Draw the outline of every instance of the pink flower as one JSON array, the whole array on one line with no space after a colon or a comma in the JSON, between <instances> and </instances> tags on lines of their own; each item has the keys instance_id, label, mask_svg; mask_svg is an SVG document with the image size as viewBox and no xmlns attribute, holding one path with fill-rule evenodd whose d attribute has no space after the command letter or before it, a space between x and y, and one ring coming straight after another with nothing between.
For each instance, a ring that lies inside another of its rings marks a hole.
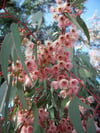
<instances>
[{"instance_id":1,"label":"pink flower","mask_svg":"<svg viewBox=\"0 0 100 133\"><path fill-rule=\"evenodd\" d=\"M78 86L79 82L77 79L71 79L70 81L70 85L71 87L76 86Z\"/></svg>"},{"instance_id":2,"label":"pink flower","mask_svg":"<svg viewBox=\"0 0 100 133\"><path fill-rule=\"evenodd\" d=\"M18 59L16 62L15 70L21 69L22 67L22 65L20 61Z\"/></svg>"},{"instance_id":3,"label":"pink flower","mask_svg":"<svg viewBox=\"0 0 100 133\"><path fill-rule=\"evenodd\" d=\"M63 7L62 6L58 6L56 10L57 10L57 12L61 13L63 11Z\"/></svg>"},{"instance_id":4,"label":"pink flower","mask_svg":"<svg viewBox=\"0 0 100 133\"><path fill-rule=\"evenodd\" d=\"M61 4L62 0L56 0L57 5L58 4Z\"/></svg>"},{"instance_id":5,"label":"pink flower","mask_svg":"<svg viewBox=\"0 0 100 133\"><path fill-rule=\"evenodd\" d=\"M62 78L63 80L65 76L63 75L58 75L57 78L57 79L59 82Z\"/></svg>"},{"instance_id":6,"label":"pink flower","mask_svg":"<svg viewBox=\"0 0 100 133\"><path fill-rule=\"evenodd\" d=\"M66 90L62 90L61 92L60 90L60 95L64 98L66 98L67 97Z\"/></svg>"},{"instance_id":7,"label":"pink flower","mask_svg":"<svg viewBox=\"0 0 100 133\"><path fill-rule=\"evenodd\" d=\"M59 71L59 65L57 64L58 65L53 65L52 69L53 73L58 73Z\"/></svg>"},{"instance_id":8,"label":"pink flower","mask_svg":"<svg viewBox=\"0 0 100 133\"><path fill-rule=\"evenodd\" d=\"M63 61L59 61L58 64L60 69L63 69L64 67L65 62Z\"/></svg>"},{"instance_id":9,"label":"pink flower","mask_svg":"<svg viewBox=\"0 0 100 133\"><path fill-rule=\"evenodd\" d=\"M24 126L23 126L20 133L28 133L27 130L28 129Z\"/></svg>"},{"instance_id":10,"label":"pink flower","mask_svg":"<svg viewBox=\"0 0 100 133\"><path fill-rule=\"evenodd\" d=\"M60 79L59 85L61 89L68 89L68 80L64 79L62 79L61 81Z\"/></svg>"},{"instance_id":11,"label":"pink flower","mask_svg":"<svg viewBox=\"0 0 100 133\"><path fill-rule=\"evenodd\" d=\"M65 63L65 66L64 66L66 70L70 70L72 67L72 63L70 62Z\"/></svg>"},{"instance_id":12,"label":"pink flower","mask_svg":"<svg viewBox=\"0 0 100 133\"><path fill-rule=\"evenodd\" d=\"M51 85L54 89L58 89L59 87L59 82L57 81L52 81Z\"/></svg>"},{"instance_id":13,"label":"pink flower","mask_svg":"<svg viewBox=\"0 0 100 133\"><path fill-rule=\"evenodd\" d=\"M94 100L93 96L90 96L86 98L89 103L93 103L94 101Z\"/></svg>"},{"instance_id":14,"label":"pink flower","mask_svg":"<svg viewBox=\"0 0 100 133\"><path fill-rule=\"evenodd\" d=\"M65 36L64 35L60 35L59 38L59 40L62 44L65 40Z\"/></svg>"},{"instance_id":15,"label":"pink flower","mask_svg":"<svg viewBox=\"0 0 100 133\"><path fill-rule=\"evenodd\" d=\"M33 126L29 125L27 128L27 133L32 133L33 131Z\"/></svg>"},{"instance_id":16,"label":"pink flower","mask_svg":"<svg viewBox=\"0 0 100 133\"><path fill-rule=\"evenodd\" d=\"M65 41L64 44L65 47L70 48L71 48L71 42L69 41Z\"/></svg>"},{"instance_id":17,"label":"pink flower","mask_svg":"<svg viewBox=\"0 0 100 133\"><path fill-rule=\"evenodd\" d=\"M69 94L71 95L79 93L78 92L78 87L76 86L71 87L69 89Z\"/></svg>"}]
</instances>

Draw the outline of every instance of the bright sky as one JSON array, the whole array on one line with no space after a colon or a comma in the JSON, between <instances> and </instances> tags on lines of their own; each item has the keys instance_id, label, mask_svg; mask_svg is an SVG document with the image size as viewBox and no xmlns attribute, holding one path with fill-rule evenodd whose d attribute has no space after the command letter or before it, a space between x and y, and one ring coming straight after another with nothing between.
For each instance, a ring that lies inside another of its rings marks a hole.
<instances>
[{"instance_id":1,"label":"bright sky","mask_svg":"<svg viewBox=\"0 0 100 133\"><path fill-rule=\"evenodd\" d=\"M86 21L88 17L91 18L89 17L93 17L92 16L96 9L98 13L98 16L100 16L100 0L87 0L87 2L85 2L85 4L86 10L82 16L82 18Z\"/></svg>"}]
</instances>

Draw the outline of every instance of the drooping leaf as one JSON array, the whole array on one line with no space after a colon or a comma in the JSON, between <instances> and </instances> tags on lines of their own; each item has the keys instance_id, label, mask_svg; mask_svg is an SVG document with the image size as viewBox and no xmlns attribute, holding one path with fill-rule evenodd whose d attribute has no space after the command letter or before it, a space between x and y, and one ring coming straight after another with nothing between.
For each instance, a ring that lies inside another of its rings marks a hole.
<instances>
[{"instance_id":1,"label":"drooping leaf","mask_svg":"<svg viewBox=\"0 0 100 133\"><path fill-rule=\"evenodd\" d=\"M60 110L61 117L63 115L65 106L69 100L69 97L67 97L62 101L61 106L61 112Z\"/></svg>"},{"instance_id":2,"label":"drooping leaf","mask_svg":"<svg viewBox=\"0 0 100 133\"><path fill-rule=\"evenodd\" d=\"M9 83L6 97L5 104L5 119L7 122L8 118L8 110L9 106L8 108L10 101L9 102L11 94L12 82L12 78L9 77Z\"/></svg>"},{"instance_id":3,"label":"drooping leaf","mask_svg":"<svg viewBox=\"0 0 100 133\"><path fill-rule=\"evenodd\" d=\"M35 133L37 131L38 127L38 122L39 118L38 109L35 103L33 103L32 108L34 115L34 120L33 129L33 133Z\"/></svg>"},{"instance_id":4,"label":"drooping leaf","mask_svg":"<svg viewBox=\"0 0 100 133\"><path fill-rule=\"evenodd\" d=\"M1 85L0 90L0 114L2 114L2 112L6 98L8 89L8 86L6 82L5 82Z\"/></svg>"},{"instance_id":5,"label":"drooping leaf","mask_svg":"<svg viewBox=\"0 0 100 133\"><path fill-rule=\"evenodd\" d=\"M18 28L17 24L13 23L11 26L12 38L14 46L18 55L19 55L19 59L20 59L23 66L25 70L30 78L31 82L32 80L29 73L24 61L21 51L20 47L21 45L21 41L20 40Z\"/></svg>"},{"instance_id":6,"label":"drooping leaf","mask_svg":"<svg viewBox=\"0 0 100 133\"><path fill-rule=\"evenodd\" d=\"M78 28L84 31L85 34L89 42L90 42L90 37L88 29L84 21L82 21L84 20L79 17L75 17L77 18L72 17L69 13L64 13L67 18L69 18L69 21L70 19L73 23L74 24L78 27L76 28Z\"/></svg>"},{"instance_id":7,"label":"drooping leaf","mask_svg":"<svg viewBox=\"0 0 100 133\"><path fill-rule=\"evenodd\" d=\"M69 21L70 19L73 23L74 24L80 29L81 28L76 19L77 18L72 17L69 13L64 13L67 18L69 18Z\"/></svg>"},{"instance_id":8,"label":"drooping leaf","mask_svg":"<svg viewBox=\"0 0 100 133\"><path fill-rule=\"evenodd\" d=\"M69 113L70 119L74 127L77 132L78 133L85 133L81 122L80 113L77 100L75 97L71 100L69 107L69 111L68 109Z\"/></svg>"},{"instance_id":9,"label":"drooping leaf","mask_svg":"<svg viewBox=\"0 0 100 133\"><path fill-rule=\"evenodd\" d=\"M13 58L14 65L16 65L17 55L14 45L13 46L11 52L12 60Z\"/></svg>"},{"instance_id":10,"label":"drooping leaf","mask_svg":"<svg viewBox=\"0 0 100 133\"><path fill-rule=\"evenodd\" d=\"M41 24L42 20L42 13L43 12L39 11L35 13L32 18L32 24L37 23L38 24L38 28Z\"/></svg>"},{"instance_id":11,"label":"drooping leaf","mask_svg":"<svg viewBox=\"0 0 100 133\"><path fill-rule=\"evenodd\" d=\"M81 17L77 16L76 18L78 23L83 30L89 42L90 42L90 37L88 29L85 23Z\"/></svg>"},{"instance_id":12,"label":"drooping leaf","mask_svg":"<svg viewBox=\"0 0 100 133\"><path fill-rule=\"evenodd\" d=\"M27 108L27 104L25 99L23 87L21 82L17 81L17 89L16 87L17 91L17 95L18 95L21 102L21 103L26 110Z\"/></svg>"},{"instance_id":13,"label":"drooping leaf","mask_svg":"<svg viewBox=\"0 0 100 133\"><path fill-rule=\"evenodd\" d=\"M93 117L91 118L89 118L87 122L87 133L97 133L96 128L94 124L94 122Z\"/></svg>"},{"instance_id":14,"label":"drooping leaf","mask_svg":"<svg viewBox=\"0 0 100 133\"><path fill-rule=\"evenodd\" d=\"M92 77L91 71L90 73L88 70L87 70L83 68L80 68L79 70L81 77L86 78Z\"/></svg>"},{"instance_id":15,"label":"drooping leaf","mask_svg":"<svg viewBox=\"0 0 100 133\"><path fill-rule=\"evenodd\" d=\"M8 80L7 76L8 74L8 62L11 51L11 50L13 43L13 42L11 38L11 34L9 34L11 33L7 34L4 40L1 51L1 58L2 66L1 64L3 73L5 80L9 81Z\"/></svg>"}]
</instances>

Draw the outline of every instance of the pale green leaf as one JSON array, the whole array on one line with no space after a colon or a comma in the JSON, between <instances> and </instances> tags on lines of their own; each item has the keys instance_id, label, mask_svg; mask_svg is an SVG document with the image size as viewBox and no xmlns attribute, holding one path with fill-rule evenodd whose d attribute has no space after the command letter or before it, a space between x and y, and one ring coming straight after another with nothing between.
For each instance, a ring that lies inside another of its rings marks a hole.
<instances>
[{"instance_id":1,"label":"pale green leaf","mask_svg":"<svg viewBox=\"0 0 100 133\"><path fill-rule=\"evenodd\" d=\"M11 38L11 34L9 34L11 33L7 34L4 40L1 51L1 61L2 65L1 63L3 73L5 80L9 81L8 80L7 76L8 74L8 62L11 51L12 45L13 47L13 42Z\"/></svg>"},{"instance_id":2,"label":"pale green leaf","mask_svg":"<svg viewBox=\"0 0 100 133\"><path fill-rule=\"evenodd\" d=\"M35 133L36 132L38 128L38 124L39 118L38 109L35 103L33 103L32 108L34 115L34 120L33 129L33 133Z\"/></svg>"},{"instance_id":3,"label":"pale green leaf","mask_svg":"<svg viewBox=\"0 0 100 133\"><path fill-rule=\"evenodd\" d=\"M97 133L96 130L96 129L93 118L94 117L90 118L89 118L87 122L87 133Z\"/></svg>"},{"instance_id":4,"label":"pale green leaf","mask_svg":"<svg viewBox=\"0 0 100 133\"><path fill-rule=\"evenodd\" d=\"M8 86L6 82L5 82L1 85L0 90L0 114L1 114L3 109L6 98L8 89Z\"/></svg>"},{"instance_id":5,"label":"pale green leaf","mask_svg":"<svg viewBox=\"0 0 100 133\"><path fill-rule=\"evenodd\" d=\"M69 111L68 109L69 113L70 119L74 127L77 132L78 133L85 133L81 122L80 113L78 103L76 98L74 97L71 101L69 107Z\"/></svg>"},{"instance_id":6,"label":"pale green leaf","mask_svg":"<svg viewBox=\"0 0 100 133\"><path fill-rule=\"evenodd\" d=\"M20 45L21 47L21 41L20 40L18 28L17 24L13 23L11 26L12 36L13 43L17 53L19 55L19 59L20 59L23 66L27 73L30 78L31 82L32 80L29 73L24 61L21 51Z\"/></svg>"},{"instance_id":7,"label":"pale green leaf","mask_svg":"<svg viewBox=\"0 0 100 133\"><path fill-rule=\"evenodd\" d=\"M87 70L83 68L80 68L79 71L81 77L86 78L92 77L91 71L90 73L88 70Z\"/></svg>"},{"instance_id":8,"label":"pale green leaf","mask_svg":"<svg viewBox=\"0 0 100 133\"><path fill-rule=\"evenodd\" d=\"M23 87L21 82L17 81L17 89L16 87L17 91L17 95L18 95L21 102L21 103L25 109L27 109L27 105L24 94L24 87Z\"/></svg>"},{"instance_id":9,"label":"pale green leaf","mask_svg":"<svg viewBox=\"0 0 100 133\"><path fill-rule=\"evenodd\" d=\"M77 16L76 18L78 23L83 30L89 42L90 42L90 37L88 29L85 23L81 17Z\"/></svg>"}]
</instances>

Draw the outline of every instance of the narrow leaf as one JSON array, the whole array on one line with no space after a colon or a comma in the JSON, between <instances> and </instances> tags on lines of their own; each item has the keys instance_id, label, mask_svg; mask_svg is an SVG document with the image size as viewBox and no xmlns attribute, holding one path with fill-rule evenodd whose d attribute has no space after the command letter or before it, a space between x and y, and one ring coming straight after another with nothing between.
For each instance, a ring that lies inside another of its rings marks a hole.
<instances>
[{"instance_id":1,"label":"narrow leaf","mask_svg":"<svg viewBox=\"0 0 100 133\"><path fill-rule=\"evenodd\" d=\"M17 54L18 54L22 64L27 73L30 78L31 82L32 80L29 73L24 61L21 51L20 47L21 45L19 34L18 28L17 24L12 23L14 24L11 25L12 37L13 43L15 47Z\"/></svg>"},{"instance_id":2,"label":"narrow leaf","mask_svg":"<svg viewBox=\"0 0 100 133\"><path fill-rule=\"evenodd\" d=\"M27 104L25 99L23 87L21 82L18 81L17 84L17 89L16 87L17 91L17 95L18 95L21 102L21 103L26 110L27 108Z\"/></svg>"},{"instance_id":3,"label":"narrow leaf","mask_svg":"<svg viewBox=\"0 0 100 133\"><path fill-rule=\"evenodd\" d=\"M32 108L34 115L34 120L33 129L33 133L35 133L37 131L38 125L39 116L37 107L35 103L33 103Z\"/></svg>"},{"instance_id":4,"label":"narrow leaf","mask_svg":"<svg viewBox=\"0 0 100 133\"><path fill-rule=\"evenodd\" d=\"M77 100L75 97L71 100L71 102L69 106L69 115L72 123L74 127L77 132L78 133L85 133L81 122L80 113Z\"/></svg>"},{"instance_id":5,"label":"narrow leaf","mask_svg":"<svg viewBox=\"0 0 100 133\"><path fill-rule=\"evenodd\" d=\"M83 68L80 68L79 71L81 77L86 78L92 77L91 71L90 73L88 70L87 70Z\"/></svg>"},{"instance_id":6,"label":"narrow leaf","mask_svg":"<svg viewBox=\"0 0 100 133\"><path fill-rule=\"evenodd\" d=\"M9 81L8 80L7 76L8 74L8 62L11 51L11 50L13 43L13 42L11 38L11 34L9 34L11 33L7 34L4 40L1 51L1 58L2 66L1 64L3 73L5 80Z\"/></svg>"},{"instance_id":7,"label":"narrow leaf","mask_svg":"<svg viewBox=\"0 0 100 133\"><path fill-rule=\"evenodd\" d=\"M35 13L32 18L32 24L37 23L38 23L38 28L41 24L42 20L42 13L43 12L39 11Z\"/></svg>"},{"instance_id":8,"label":"narrow leaf","mask_svg":"<svg viewBox=\"0 0 100 133\"><path fill-rule=\"evenodd\" d=\"M96 130L96 126L95 128L93 117L92 118L88 120L87 125L87 133L97 133Z\"/></svg>"},{"instance_id":9,"label":"narrow leaf","mask_svg":"<svg viewBox=\"0 0 100 133\"><path fill-rule=\"evenodd\" d=\"M6 98L8 89L8 86L6 82L5 82L1 85L0 90L0 114L2 114L2 112Z\"/></svg>"},{"instance_id":10,"label":"narrow leaf","mask_svg":"<svg viewBox=\"0 0 100 133\"><path fill-rule=\"evenodd\" d=\"M69 97L66 97L62 102L61 107L61 111L60 112L61 116L64 114L64 110L65 106L69 100Z\"/></svg>"},{"instance_id":11,"label":"narrow leaf","mask_svg":"<svg viewBox=\"0 0 100 133\"><path fill-rule=\"evenodd\" d=\"M37 46L36 44L34 50L36 62L38 67L38 69L40 69L38 61L37 52Z\"/></svg>"},{"instance_id":12,"label":"narrow leaf","mask_svg":"<svg viewBox=\"0 0 100 133\"><path fill-rule=\"evenodd\" d=\"M85 34L86 35L89 42L90 42L90 37L88 29L85 23L81 17L77 16L76 18L78 23L83 30Z\"/></svg>"},{"instance_id":13,"label":"narrow leaf","mask_svg":"<svg viewBox=\"0 0 100 133\"><path fill-rule=\"evenodd\" d=\"M36 132L39 133L45 133L44 129L43 129L39 124Z\"/></svg>"},{"instance_id":14,"label":"narrow leaf","mask_svg":"<svg viewBox=\"0 0 100 133\"><path fill-rule=\"evenodd\" d=\"M69 20L71 20L73 23L74 24L80 29L81 28L77 21L76 22L76 18L72 17L70 14L66 13L64 13L67 18L68 16Z\"/></svg>"}]
</instances>

